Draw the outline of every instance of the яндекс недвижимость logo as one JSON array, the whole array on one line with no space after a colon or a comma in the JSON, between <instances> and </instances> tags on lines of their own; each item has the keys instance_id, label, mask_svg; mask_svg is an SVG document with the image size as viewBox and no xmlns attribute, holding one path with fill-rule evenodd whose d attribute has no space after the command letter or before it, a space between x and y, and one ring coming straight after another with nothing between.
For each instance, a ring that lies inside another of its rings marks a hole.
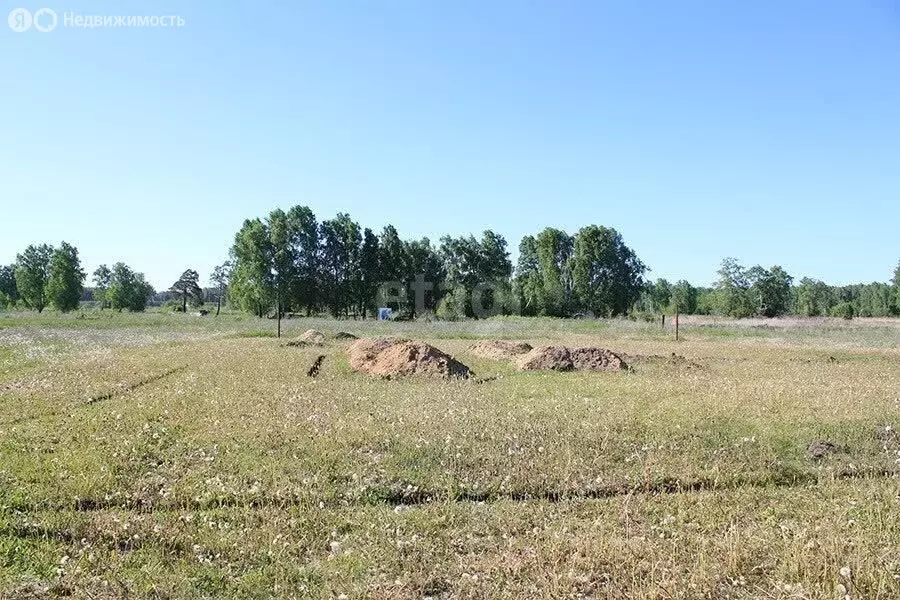
<instances>
[{"instance_id":1,"label":"\u044f\u043d\u0434\u0435\u043a\u0441 \u043d\u0435\u0434\u0432\u0438\u0436\u0438\u043c\u043e\u0441\u0442\u044c logo","mask_svg":"<svg viewBox=\"0 0 900 600\"><path fill-rule=\"evenodd\" d=\"M85 15L69 12L65 12L62 19L62 26L67 28L84 29L107 28L176 28L185 27L186 19L180 15ZM8 13L8 26L15 32L22 33L34 29L43 33L54 31L60 23L60 18L55 10L48 8L40 8L33 12L25 8L15 8Z\"/></svg>"},{"instance_id":2,"label":"\u044f\u043d\u0434\u0435\u043a\u0441 \u043d\u0435\u0434\u0432\u0438\u0436\u0438\u043c\u043e\u0441\u0442\u044c logo","mask_svg":"<svg viewBox=\"0 0 900 600\"><path fill-rule=\"evenodd\" d=\"M38 31L44 33L50 32L57 28L58 18L57 14L54 10L47 8L40 8L33 13L27 9L23 8L15 8L8 14L8 23L10 28L16 32L25 32L33 28Z\"/></svg>"}]
</instances>

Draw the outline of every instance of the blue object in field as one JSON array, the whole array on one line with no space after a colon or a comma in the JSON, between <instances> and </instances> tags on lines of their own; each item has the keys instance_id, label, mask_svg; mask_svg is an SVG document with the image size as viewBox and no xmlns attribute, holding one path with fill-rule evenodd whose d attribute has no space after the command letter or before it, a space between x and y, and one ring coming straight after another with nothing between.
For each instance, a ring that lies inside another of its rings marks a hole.
<instances>
[{"instance_id":1,"label":"blue object in field","mask_svg":"<svg viewBox=\"0 0 900 600\"><path fill-rule=\"evenodd\" d=\"M392 308L378 308L378 320L389 320L392 314Z\"/></svg>"}]
</instances>

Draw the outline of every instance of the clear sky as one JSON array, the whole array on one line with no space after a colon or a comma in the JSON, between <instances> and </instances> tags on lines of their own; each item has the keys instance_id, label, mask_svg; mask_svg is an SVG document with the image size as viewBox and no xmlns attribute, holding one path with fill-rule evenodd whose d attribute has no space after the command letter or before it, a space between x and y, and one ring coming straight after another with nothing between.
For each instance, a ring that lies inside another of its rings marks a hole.
<instances>
[{"instance_id":1,"label":"clear sky","mask_svg":"<svg viewBox=\"0 0 900 600\"><path fill-rule=\"evenodd\" d=\"M839 283L888 279L900 255L900 0L810 0L696 1L584 0L294 1L290 2L5 0L0 30L0 263L9 263L27 243L70 241L80 249L86 268L121 260L144 272L157 288L167 288L187 266L198 269L205 280L212 266L223 260L242 220L295 204L308 204L321 220L343 210L375 231L392 222L404 237L456 235L495 229L516 249L522 235L550 225L572 232L590 223L616 227L656 276L708 284L725 255ZM76 29L62 24L65 11L85 15L181 15L185 27ZM13 32L5 21L10 8L54 8L60 24L53 32Z\"/></svg>"}]
</instances>

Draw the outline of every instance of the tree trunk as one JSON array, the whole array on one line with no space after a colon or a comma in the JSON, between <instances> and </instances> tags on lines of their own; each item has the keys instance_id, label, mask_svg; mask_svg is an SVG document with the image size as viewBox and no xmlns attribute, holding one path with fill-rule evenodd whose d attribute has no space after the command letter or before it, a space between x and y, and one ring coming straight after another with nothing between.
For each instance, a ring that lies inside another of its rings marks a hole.
<instances>
[{"instance_id":1,"label":"tree trunk","mask_svg":"<svg viewBox=\"0 0 900 600\"><path fill-rule=\"evenodd\" d=\"M220 313L221 305L221 299L222 295L220 291L217 300L217 304L216 315L214 316L218 317Z\"/></svg>"},{"instance_id":2,"label":"tree trunk","mask_svg":"<svg viewBox=\"0 0 900 600\"><path fill-rule=\"evenodd\" d=\"M281 305L280 300L276 302L276 309L277 313L276 317L277 321L277 338L281 338Z\"/></svg>"},{"instance_id":3,"label":"tree trunk","mask_svg":"<svg viewBox=\"0 0 900 600\"><path fill-rule=\"evenodd\" d=\"M182 302L182 313L186 313L187 298L187 294L186 291L183 295Z\"/></svg>"}]
</instances>

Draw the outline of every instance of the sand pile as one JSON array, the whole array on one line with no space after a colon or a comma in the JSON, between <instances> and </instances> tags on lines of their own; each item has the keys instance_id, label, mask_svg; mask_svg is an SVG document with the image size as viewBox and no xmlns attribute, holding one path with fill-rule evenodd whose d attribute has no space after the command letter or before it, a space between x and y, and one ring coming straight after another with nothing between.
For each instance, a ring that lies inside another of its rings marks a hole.
<instances>
[{"instance_id":1,"label":"sand pile","mask_svg":"<svg viewBox=\"0 0 900 600\"><path fill-rule=\"evenodd\" d=\"M319 331L313 329L309 329L297 338L300 341L315 345L322 344L326 338L325 334Z\"/></svg>"},{"instance_id":2,"label":"sand pile","mask_svg":"<svg viewBox=\"0 0 900 600\"><path fill-rule=\"evenodd\" d=\"M504 340L482 340L470 346L468 350L473 354L480 357L496 360L508 360L527 353L533 349L529 343Z\"/></svg>"},{"instance_id":3,"label":"sand pile","mask_svg":"<svg viewBox=\"0 0 900 600\"><path fill-rule=\"evenodd\" d=\"M536 348L516 359L516 366L521 370L548 370L565 371L580 370L603 371L620 371L628 368L623 359L618 355L607 349L593 347L583 348L568 348L564 346L545 346Z\"/></svg>"},{"instance_id":4,"label":"sand pile","mask_svg":"<svg viewBox=\"0 0 900 600\"><path fill-rule=\"evenodd\" d=\"M420 375L443 378L457 377L466 378L473 374L469 368L442 351L424 342L393 338L358 339L348 347L349 360L351 369L382 377L390 377L412 375Z\"/></svg>"}]
</instances>

